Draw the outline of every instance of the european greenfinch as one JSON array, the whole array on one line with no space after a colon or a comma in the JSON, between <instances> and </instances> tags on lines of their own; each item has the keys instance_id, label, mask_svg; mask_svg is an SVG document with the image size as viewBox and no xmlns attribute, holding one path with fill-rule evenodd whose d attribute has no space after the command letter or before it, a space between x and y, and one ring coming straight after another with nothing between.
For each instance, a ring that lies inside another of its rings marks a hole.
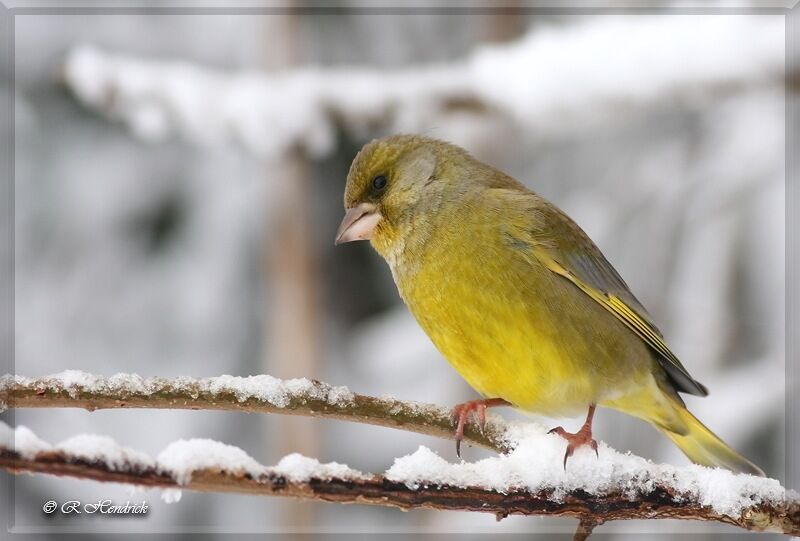
<instances>
[{"instance_id":1,"label":"european greenfinch","mask_svg":"<svg viewBox=\"0 0 800 541\"><path fill-rule=\"evenodd\" d=\"M708 394L670 350L652 318L587 234L561 210L511 177L479 161L457 146L428 137L401 135L370 141L356 156L349 171L344 197L346 213L336 237L336 244L367 239L388 264L401 297L435 346L472 388L486 399L463 403L453 408L457 443L471 412L482 424L487 406L510 405L524 412L555 416L572 416L588 409L587 421L576 434L559 427L551 430L568 440L563 466L578 446L587 445L598 451L591 428L595 405L612 408L647 421L666 435L695 463L763 476L763 472L716 436L688 411L679 393L703 396Z\"/></svg>"}]
</instances>

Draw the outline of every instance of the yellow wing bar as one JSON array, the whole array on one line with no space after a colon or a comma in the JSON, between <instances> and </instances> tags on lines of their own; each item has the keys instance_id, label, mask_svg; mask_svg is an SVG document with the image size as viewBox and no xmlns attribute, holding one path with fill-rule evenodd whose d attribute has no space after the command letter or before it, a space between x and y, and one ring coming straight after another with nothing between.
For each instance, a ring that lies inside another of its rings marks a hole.
<instances>
[{"instance_id":1,"label":"yellow wing bar","mask_svg":"<svg viewBox=\"0 0 800 541\"><path fill-rule=\"evenodd\" d=\"M547 267L552 271L568 279L622 322L654 350L681 372L691 379L678 359L670 350L659 334L653 330L651 326L619 298L601 291L587 284L550 257L545 257L544 261Z\"/></svg>"}]
</instances>

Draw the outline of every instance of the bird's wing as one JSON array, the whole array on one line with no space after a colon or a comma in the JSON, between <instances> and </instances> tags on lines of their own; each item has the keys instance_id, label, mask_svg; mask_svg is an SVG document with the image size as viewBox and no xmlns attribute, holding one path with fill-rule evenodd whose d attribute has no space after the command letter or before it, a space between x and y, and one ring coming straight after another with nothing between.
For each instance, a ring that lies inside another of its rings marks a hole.
<instances>
[{"instance_id":1,"label":"bird's wing","mask_svg":"<svg viewBox=\"0 0 800 541\"><path fill-rule=\"evenodd\" d=\"M533 226L528 228L528 243L533 254L546 268L570 281L579 289L615 316L658 354L658 359L676 386L677 390L701 396L708 395L707 389L701 384L694 380L682 364L666 345L662 335L645 309L632 293L625 282L583 230L565 214L546 200L530 192L521 194L517 192L510 197L518 203L523 199Z\"/></svg>"}]
</instances>

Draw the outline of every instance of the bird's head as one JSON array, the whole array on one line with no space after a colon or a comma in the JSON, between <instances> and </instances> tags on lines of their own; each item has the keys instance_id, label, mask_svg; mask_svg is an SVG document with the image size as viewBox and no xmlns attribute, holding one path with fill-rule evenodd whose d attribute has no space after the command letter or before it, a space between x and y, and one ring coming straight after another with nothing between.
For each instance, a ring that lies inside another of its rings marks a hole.
<instances>
[{"instance_id":1,"label":"bird's head","mask_svg":"<svg viewBox=\"0 0 800 541\"><path fill-rule=\"evenodd\" d=\"M353 161L347 179L344 198L346 213L336 234L336 244L360 240L371 240L373 245L384 256L397 239L408 235L412 229L418 230L432 216L453 184L447 180L457 177L447 173L451 165L463 162L455 157L468 157L466 151L442 141L414 135L398 135L372 141L364 146Z\"/></svg>"}]
</instances>

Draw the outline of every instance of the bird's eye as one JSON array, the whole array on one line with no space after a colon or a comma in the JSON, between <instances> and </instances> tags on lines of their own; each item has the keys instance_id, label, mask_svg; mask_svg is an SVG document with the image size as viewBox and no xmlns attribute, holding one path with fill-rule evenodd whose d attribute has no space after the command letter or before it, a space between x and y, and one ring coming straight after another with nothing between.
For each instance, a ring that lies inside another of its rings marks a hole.
<instances>
[{"instance_id":1,"label":"bird's eye","mask_svg":"<svg viewBox=\"0 0 800 541\"><path fill-rule=\"evenodd\" d=\"M376 191L380 191L385 188L387 184L387 178L383 175L379 175L374 178L372 182L372 188Z\"/></svg>"}]
</instances>

